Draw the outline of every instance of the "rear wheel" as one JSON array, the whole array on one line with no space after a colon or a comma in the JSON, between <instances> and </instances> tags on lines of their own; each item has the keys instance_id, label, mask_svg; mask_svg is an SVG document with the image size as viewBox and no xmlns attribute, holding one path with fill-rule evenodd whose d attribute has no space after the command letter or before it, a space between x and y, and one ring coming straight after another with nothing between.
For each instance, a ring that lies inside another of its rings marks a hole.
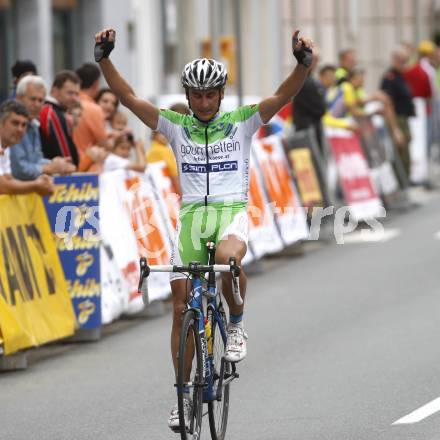
<instances>
[{"instance_id":1,"label":"rear wheel","mask_svg":"<svg viewBox=\"0 0 440 440\"><path fill-rule=\"evenodd\" d=\"M220 401L214 400L208 403L209 425L210 423L211 438L214 440L223 440L225 437L228 419L229 403L229 395L230 385L228 384L222 388L222 397ZM212 316L212 311L208 311L208 317L211 321L211 327L213 342L214 370L214 390L217 390L219 383L221 371L221 361L224 354L226 341L223 339L219 324ZM219 314L222 324L223 330L226 332L227 325L226 318L224 311L220 311ZM227 361L225 364L223 376L229 376L231 372L231 365Z\"/></svg>"},{"instance_id":2,"label":"rear wheel","mask_svg":"<svg viewBox=\"0 0 440 440\"><path fill-rule=\"evenodd\" d=\"M195 311L190 310L185 313L183 320L179 346L177 384L180 431L181 440L200 439L201 432L203 401L203 387L204 383L203 372L203 363L200 336L198 329L198 319ZM188 392L192 402L192 411L189 415L189 427L186 427L184 412L185 408L184 397Z\"/></svg>"}]
</instances>

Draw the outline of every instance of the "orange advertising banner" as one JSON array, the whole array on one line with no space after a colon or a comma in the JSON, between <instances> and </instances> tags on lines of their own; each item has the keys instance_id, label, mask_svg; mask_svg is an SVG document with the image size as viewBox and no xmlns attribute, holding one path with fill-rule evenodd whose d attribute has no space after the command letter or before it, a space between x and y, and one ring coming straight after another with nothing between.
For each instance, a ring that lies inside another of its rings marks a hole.
<instances>
[{"instance_id":1,"label":"orange advertising banner","mask_svg":"<svg viewBox=\"0 0 440 440\"><path fill-rule=\"evenodd\" d=\"M308 228L306 219L305 210L301 207L295 184L290 174L289 166L284 151L280 136L272 135L268 137L260 139L254 139L252 149L256 158L256 162L261 173L262 178L272 211L275 215L275 219L280 230L283 243L287 245L308 237Z\"/></svg>"}]
</instances>

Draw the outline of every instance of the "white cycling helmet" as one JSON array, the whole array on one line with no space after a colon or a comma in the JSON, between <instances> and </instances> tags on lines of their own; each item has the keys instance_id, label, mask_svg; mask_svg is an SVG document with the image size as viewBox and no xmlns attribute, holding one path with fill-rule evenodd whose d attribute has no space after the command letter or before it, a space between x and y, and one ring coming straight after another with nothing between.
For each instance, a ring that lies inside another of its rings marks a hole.
<instances>
[{"instance_id":1,"label":"white cycling helmet","mask_svg":"<svg viewBox=\"0 0 440 440\"><path fill-rule=\"evenodd\" d=\"M181 80L183 87L198 90L204 90L216 88L221 88L225 86L227 79L227 72L225 67L223 64L212 59L202 58L204 59L197 59L185 65L182 73Z\"/></svg>"}]
</instances>

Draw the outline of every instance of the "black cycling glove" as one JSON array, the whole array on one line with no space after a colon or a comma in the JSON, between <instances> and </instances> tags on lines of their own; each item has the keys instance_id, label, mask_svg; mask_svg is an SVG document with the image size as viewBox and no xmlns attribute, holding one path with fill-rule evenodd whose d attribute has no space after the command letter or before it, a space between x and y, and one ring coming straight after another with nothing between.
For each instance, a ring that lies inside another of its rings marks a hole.
<instances>
[{"instance_id":1,"label":"black cycling glove","mask_svg":"<svg viewBox=\"0 0 440 440\"><path fill-rule=\"evenodd\" d=\"M292 48L293 54L299 64L301 64L308 68L309 67L311 66L313 53L311 49L305 46L303 42L301 42L301 49L297 50L295 50L296 45L300 42L300 41L297 36L293 35L292 40Z\"/></svg>"},{"instance_id":2,"label":"black cycling glove","mask_svg":"<svg viewBox=\"0 0 440 440\"><path fill-rule=\"evenodd\" d=\"M107 36L103 38L101 42L95 44L94 53L94 57L96 62L100 62L103 58L108 58L115 45L114 41L110 41L108 40L109 36L107 32Z\"/></svg>"}]
</instances>

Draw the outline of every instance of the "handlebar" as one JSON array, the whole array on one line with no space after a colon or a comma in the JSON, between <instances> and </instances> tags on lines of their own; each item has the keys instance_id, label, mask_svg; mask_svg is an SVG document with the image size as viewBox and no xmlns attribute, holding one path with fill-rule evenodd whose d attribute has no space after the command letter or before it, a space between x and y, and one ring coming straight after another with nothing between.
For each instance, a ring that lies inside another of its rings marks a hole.
<instances>
[{"instance_id":1,"label":"handlebar","mask_svg":"<svg viewBox=\"0 0 440 440\"><path fill-rule=\"evenodd\" d=\"M209 272L215 272L226 273L231 271L230 265L202 265L198 263L191 263L188 265L161 265L147 266L149 270L149 273L154 272L169 272L167 273L176 272L182 272L192 274L197 274ZM141 267L142 269L142 262Z\"/></svg>"},{"instance_id":2,"label":"handlebar","mask_svg":"<svg viewBox=\"0 0 440 440\"><path fill-rule=\"evenodd\" d=\"M236 260L231 257L229 261L229 265L223 265L217 264L209 265L205 265L195 262L189 263L189 265L158 265L148 266L146 258L142 257L140 260L140 277L138 289L138 292L141 293L145 304L148 304L148 294L147 279L151 272L158 272L167 273L175 272L201 275L201 273L231 273L234 299L237 305L242 305L243 301L241 297L238 278L242 269L236 264Z\"/></svg>"}]
</instances>

